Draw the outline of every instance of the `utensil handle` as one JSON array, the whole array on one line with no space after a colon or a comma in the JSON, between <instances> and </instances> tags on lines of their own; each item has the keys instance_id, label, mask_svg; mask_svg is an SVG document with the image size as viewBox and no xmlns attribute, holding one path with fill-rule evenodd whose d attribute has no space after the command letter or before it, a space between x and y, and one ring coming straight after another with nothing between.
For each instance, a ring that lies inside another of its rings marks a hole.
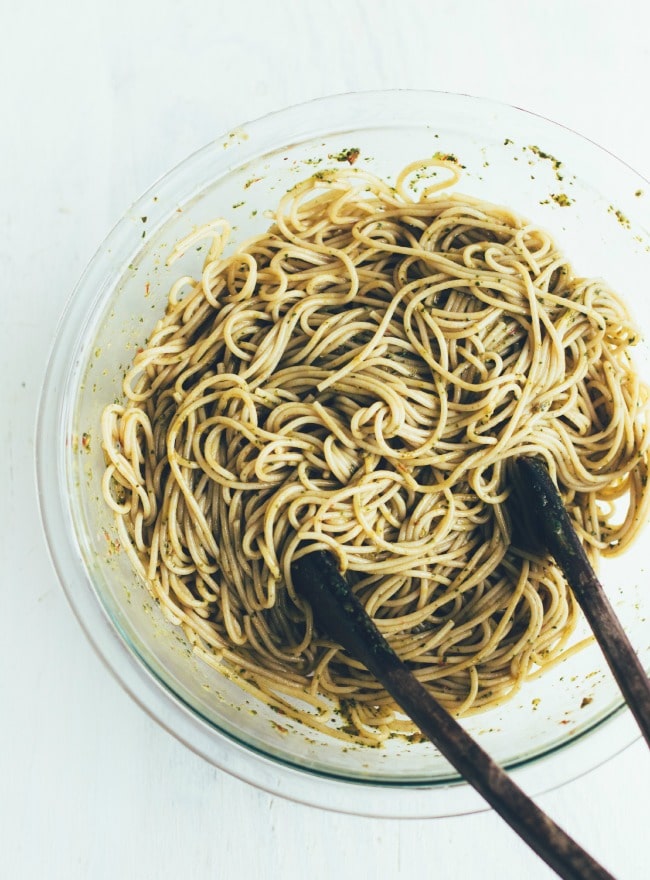
<instances>
[{"instance_id":1,"label":"utensil handle","mask_svg":"<svg viewBox=\"0 0 650 880\"><path fill-rule=\"evenodd\" d=\"M509 825L558 875L566 880L604 880L613 877L543 811L476 742L455 719L446 712L409 673L396 668L392 675L383 677L388 690L412 719L447 759Z\"/></svg>"},{"instance_id":2,"label":"utensil handle","mask_svg":"<svg viewBox=\"0 0 650 880\"><path fill-rule=\"evenodd\" d=\"M292 564L292 576L296 587L310 602L321 627L362 663L385 687L398 704L455 768L484 798L528 845L564 880L613 880L612 876L539 808L512 780L507 774L473 739L464 729L429 693L393 651L339 573L335 559L328 553L317 550L299 558Z\"/></svg>"},{"instance_id":3,"label":"utensil handle","mask_svg":"<svg viewBox=\"0 0 650 880\"><path fill-rule=\"evenodd\" d=\"M625 699L647 742L650 747L650 680L609 601L602 585L592 567L559 494L542 459L521 457L514 464L520 473L517 479L517 491L526 493L526 503L531 506L535 518L534 522L541 533L548 549L562 570L588 622Z\"/></svg>"},{"instance_id":4,"label":"utensil handle","mask_svg":"<svg viewBox=\"0 0 650 880\"><path fill-rule=\"evenodd\" d=\"M650 681L621 624L616 616L602 587L594 575L594 583L585 587L590 591L589 601L579 602L631 712L635 718L646 742L650 747ZM577 596L579 591L574 589Z\"/></svg>"}]
</instances>

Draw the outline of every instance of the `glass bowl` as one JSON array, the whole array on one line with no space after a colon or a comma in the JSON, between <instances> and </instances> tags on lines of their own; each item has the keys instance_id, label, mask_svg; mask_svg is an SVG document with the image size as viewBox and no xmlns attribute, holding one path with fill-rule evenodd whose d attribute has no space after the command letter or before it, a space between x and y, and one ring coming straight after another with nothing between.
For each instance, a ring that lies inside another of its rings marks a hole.
<instances>
[{"instance_id":1,"label":"glass bowl","mask_svg":"<svg viewBox=\"0 0 650 880\"><path fill-rule=\"evenodd\" d=\"M336 165L348 149L359 150L357 166L390 179L409 162L440 152L454 154L465 168L457 190L508 206L550 231L581 275L602 276L626 298L641 329L650 328L647 286L650 275L649 212L644 180L616 158L571 131L522 110L466 96L431 92L391 91L333 96L274 113L223 135L172 170L131 207L102 244L71 297L57 332L40 405L37 440L37 468L42 516L53 560L69 601L93 646L128 692L161 725L213 764L270 792L324 808L376 816L440 816L481 810L486 805L430 744L390 740L381 748L353 747L282 718L192 654L182 634L165 620L115 541L112 516L101 500L102 455L98 423L103 406L120 396L123 372L163 311L171 282L181 275L199 273L203 255L191 247L170 269L165 262L175 243L203 223L225 215L233 225L233 243L266 229L266 213L289 187L315 170ZM574 778L631 744L638 732L596 645L591 645L525 686L509 704L463 721L469 731L533 795ZM644 537L623 557L603 565L602 576L616 610L647 668L650 658L647 622L650 593L644 586ZM637 362L644 379L650 375L647 341L637 348Z\"/></svg>"}]
</instances>

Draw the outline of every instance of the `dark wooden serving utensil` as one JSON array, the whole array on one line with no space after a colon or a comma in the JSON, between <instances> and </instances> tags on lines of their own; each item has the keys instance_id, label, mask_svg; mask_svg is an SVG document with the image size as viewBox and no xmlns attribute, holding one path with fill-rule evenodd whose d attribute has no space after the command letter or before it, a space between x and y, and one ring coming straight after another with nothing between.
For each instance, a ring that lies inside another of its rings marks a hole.
<instances>
[{"instance_id":1,"label":"dark wooden serving utensil","mask_svg":"<svg viewBox=\"0 0 650 880\"><path fill-rule=\"evenodd\" d=\"M608 599L591 565L543 459L539 457L520 457L512 461L509 475L515 492L519 537L532 549L539 547L539 542L554 557L583 612L599 644L624 697L646 740L650 746L650 681Z\"/></svg>"},{"instance_id":2,"label":"dark wooden serving utensil","mask_svg":"<svg viewBox=\"0 0 650 880\"><path fill-rule=\"evenodd\" d=\"M405 712L457 770L485 799L535 852L565 880L613 880L612 876L542 811L512 780L508 775L428 692L391 648L339 572L336 560L329 552L313 551L298 558L292 565L292 577L295 588L311 605L317 626L366 666Z\"/></svg>"}]
</instances>

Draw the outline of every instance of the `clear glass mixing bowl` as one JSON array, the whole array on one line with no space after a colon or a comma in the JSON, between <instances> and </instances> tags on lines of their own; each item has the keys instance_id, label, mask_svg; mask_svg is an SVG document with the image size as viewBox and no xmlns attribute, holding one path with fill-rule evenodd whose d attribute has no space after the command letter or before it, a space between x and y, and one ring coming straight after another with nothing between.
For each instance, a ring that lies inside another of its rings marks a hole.
<instances>
[{"instance_id":1,"label":"clear glass mixing bowl","mask_svg":"<svg viewBox=\"0 0 650 880\"><path fill-rule=\"evenodd\" d=\"M506 205L550 230L581 275L601 275L626 298L644 332L650 328L647 288L650 275L650 215L645 181L616 158L571 131L522 110L466 96L427 92L395 91L334 96L277 112L223 135L174 169L133 205L102 244L71 297L56 336L40 405L37 442L37 467L42 514L52 557L71 605L98 654L135 700L170 732L215 765L273 793L326 808L372 815L409 816L449 815L483 809L483 801L428 743L416 744L392 740L380 749L349 746L279 718L230 680L193 657L182 635L164 619L115 543L112 518L101 499L102 456L98 423L104 404L120 397L123 372L162 311L171 282L182 274L198 274L204 256L193 247L169 269L165 262L174 244L200 224L224 215L232 222L234 243L266 228L265 210L273 208L285 190L317 169L336 165L342 152L358 148L357 166L392 179L407 162L439 152L454 154L465 168L458 190ZM576 777L630 744L638 733L597 647L593 645L526 686L510 704L465 721L466 729L533 794ZM631 551L601 570L613 603L646 666L650 664L650 592L645 585L643 536ZM647 342L638 347L637 361L645 379L650 375Z\"/></svg>"}]
</instances>

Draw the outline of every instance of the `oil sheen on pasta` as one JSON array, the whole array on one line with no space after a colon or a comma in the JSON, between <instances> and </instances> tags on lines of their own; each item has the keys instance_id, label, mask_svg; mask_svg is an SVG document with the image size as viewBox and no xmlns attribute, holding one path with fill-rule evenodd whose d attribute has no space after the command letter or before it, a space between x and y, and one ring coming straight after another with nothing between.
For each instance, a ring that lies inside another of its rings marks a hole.
<instances>
[{"instance_id":1,"label":"oil sheen on pasta","mask_svg":"<svg viewBox=\"0 0 650 880\"><path fill-rule=\"evenodd\" d=\"M622 301L600 280L579 277L548 235L507 209L450 191L459 174L453 161L412 163L392 186L360 170L329 171L307 179L285 194L268 231L223 256L229 228L223 220L211 227L213 242L200 279L180 278L170 291L168 307L124 381L125 403L106 407L101 428L107 464L103 483L106 502L113 508L121 544L169 619L179 625L204 661L240 675L245 687L276 708L334 736L375 744L394 733L414 732L379 684L341 649L314 631L309 607L295 595L289 569L295 555L318 547L333 551L370 615L418 677L449 710L463 716L496 705L565 653L579 612L552 559L535 557L514 545L508 501L508 459L524 453L544 456L592 560L624 551L648 513L648 392L631 366L630 348L638 337ZM446 180L415 194L409 182L424 170Z\"/></svg>"}]
</instances>

